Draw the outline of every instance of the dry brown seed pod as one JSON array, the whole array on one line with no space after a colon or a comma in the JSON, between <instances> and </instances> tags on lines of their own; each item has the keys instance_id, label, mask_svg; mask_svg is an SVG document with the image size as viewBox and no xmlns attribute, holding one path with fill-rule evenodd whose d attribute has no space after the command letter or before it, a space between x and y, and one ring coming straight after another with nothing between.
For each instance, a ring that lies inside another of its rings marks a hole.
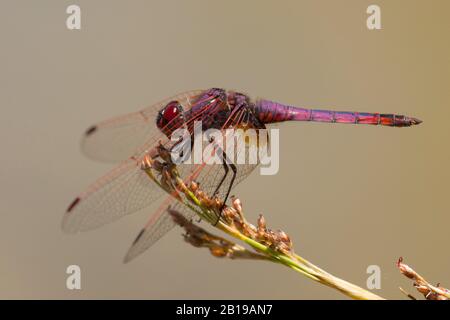
<instances>
[{"instance_id":1,"label":"dry brown seed pod","mask_svg":"<svg viewBox=\"0 0 450 320\"><path fill-rule=\"evenodd\" d=\"M200 200L204 198L205 198L205 194L202 190L198 190L195 194L196 197Z\"/></svg>"},{"instance_id":2,"label":"dry brown seed pod","mask_svg":"<svg viewBox=\"0 0 450 320\"><path fill-rule=\"evenodd\" d=\"M257 227L252 224L248 223L247 226L249 230L251 230L252 233L256 234L258 231Z\"/></svg>"},{"instance_id":3,"label":"dry brown seed pod","mask_svg":"<svg viewBox=\"0 0 450 320\"><path fill-rule=\"evenodd\" d=\"M239 217L235 217L235 219L233 220L237 229L243 233L244 235L248 236L249 234L247 230L247 226L246 225Z\"/></svg>"},{"instance_id":4,"label":"dry brown seed pod","mask_svg":"<svg viewBox=\"0 0 450 320\"><path fill-rule=\"evenodd\" d=\"M276 237L273 232L272 230L267 230L264 234L264 240L268 245L273 247L276 241Z\"/></svg>"},{"instance_id":5,"label":"dry brown seed pod","mask_svg":"<svg viewBox=\"0 0 450 320\"><path fill-rule=\"evenodd\" d=\"M287 234L283 231L282 230L278 230L277 232L278 240L285 243L290 242L290 240Z\"/></svg>"},{"instance_id":6,"label":"dry brown seed pod","mask_svg":"<svg viewBox=\"0 0 450 320\"><path fill-rule=\"evenodd\" d=\"M191 181L189 185L189 189L195 194L195 193L199 188L199 186L197 182L193 181Z\"/></svg>"},{"instance_id":7,"label":"dry brown seed pod","mask_svg":"<svg viewBox=\"0 0 450 320\"><path fill-rule=\"evenodd\" d=\"M261 214L260 214L257 221L258 229L258 230L262 230L265 231L266 229L266 222L264 216Z\"/></svg>"},{"instance_id":8,"label":"dry brown seed pod","mask_svg":"<svg viewBox=\"0 0 450 320\"><path fill-rule=\"evenodd\" d=\"M232 221L239 221L241 220L239 215L236 210L230 207L227 207L229 211L230 218L234 220Z\"/></svg>"},{"instance_id":9,"label":"dry brown seed pod","mask_svg":"<svg viewBox=\"0 0 450 320\"><path fill-rule=\"evenodd\" d=\"M233 196L232 199L232 204L234 209L241 215L242 211L242 202L237 198Z\"/></svg>"},{"instance_id":10,"label":"dry brown seed pod","mask_svg":"<svg viewBox=\"0 0 450 320\"><path fill-rule=\"evenodd\" d=\"M417 290L419 292L423 294L427 294L431 291L429 287L424 285L420 285L415 283L414 286Z\"/></svg>"},{"instance_id":11,"label":"dry brown seed pod","mask_svg":"<svg viewBox=\"0 0 450 320\"><path fill-rule=\"evenodd\" d=\"M410 267L402 262L404 258L400 257L397 263L397 266L402 274L411 279L416 279L417 277L417 273Z\"/></svg>"},{"instance_id":12,"label":"dry brown seed pod","mask_svg":"<svg viewBox=\"0 0 450 320\"><path fill-rule=\"evenodd\" d=\"M228 255L228 250L225 249L225 248L217 246L213 246L215 247L211 247L210 250L211 254L216 257L224 257Z\"/></svg>"},{"instance_id":13,"label":"dry brown seed pod","mask_svg":"<svg viewBox=\"0 0 450 320\"><path fill-rule=\"evenodd\" d=\"M216 197L212 200L214 201L214 205L215 209L220 210L222 208L223 204L223 202L218 198Z\"/></svg>"}]
</instances>

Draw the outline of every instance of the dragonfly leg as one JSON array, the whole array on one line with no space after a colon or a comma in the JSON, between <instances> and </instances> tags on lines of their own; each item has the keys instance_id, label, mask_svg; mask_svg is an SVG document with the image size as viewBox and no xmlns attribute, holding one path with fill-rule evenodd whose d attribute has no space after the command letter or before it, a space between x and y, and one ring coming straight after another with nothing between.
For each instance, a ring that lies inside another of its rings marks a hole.
<instances>
[{"instance_id":1,"label":"dragonfly leg","mask_svg":"<svg viewBox=\"0 0 450 320\"><path fill-rule=\"evenodd\" d=\"M214 198L218 193L229 171L228 165L227 162L227 156L225 152L222 148L218 147L216 152L218 153L222 152L222 159L221 159L223 166L224 170L224 174L222 178L218 184L215 190L211 196ZM209 140L210 143L214 142L214 137L211 137Z\"/></svg>"},{"instance_id":2,"label":"dragonfly leg","mask_svg":"<svg viewBox=\"0 0 450 320\"><path fill-rule=\"evenodd\" d=\"M233 163L227 164L227 159L228 159L226 154L223 150L223 161L225 173L218 186L216 189L215 194L216 194L223 183L229 171L229 168L231 168L233 173L230 183L228 186L227 192L223 201L222 205L220 209L218 218L215 224L213 225L215 225L220 221L222 214L222 212L226 204L226 202L228 198L234 183L237 173L237 168Z\"/></svg>"},{"instance_id":3,"label":"dragonfly leg","mask_svg":"<svg viewBox=\"0 0 450 320\"><path fill-rule=\"evenodd\" d=\"M230 183L228 187L227 192L225 197L221 208L220 213L221 214L223 209L225 206L227 200L229 196L235 180L237 173L237 168L234 164L230 164L230 169L231 167L233 174L232 172L232 177Z\"/></svg>"},{"instance_id":4,"label":"dragonfly leg","mask_svg":"<svg viewBox=\"0 0 450 320\"><path fill-rule=\"evenodd\" d=\"M228 174L229 170L228 164L226 162L226 155L224 151L223 153L223 164L224 172L225 172L223 176L215 190L212 196L213 197L214 197L218 194L219 190L222 185Z\"/></svg>"}]
</instances>

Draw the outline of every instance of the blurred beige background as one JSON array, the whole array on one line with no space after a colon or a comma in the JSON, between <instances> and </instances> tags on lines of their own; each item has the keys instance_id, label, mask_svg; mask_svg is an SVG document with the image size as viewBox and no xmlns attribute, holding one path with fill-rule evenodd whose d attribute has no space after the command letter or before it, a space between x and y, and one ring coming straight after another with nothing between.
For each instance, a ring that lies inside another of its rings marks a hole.
<instances>
[{"instance_id":1,"label":"blurred beige background","mask_svg":"<svg viewBox=\"0 0 450 320\"><path fill-rule=\"evenodd\" d=\"M294 123L281 125L281 170L277 176L253 175L234 191L243 201L248 216L254 220L262 211L273 228L282 228L292 236L297 252L334 274L365 287L368 265L379 265L382 272L382 289L375 292L388 298L403 298L397 287L412 288L394 267L400 255L431 280L450 287L448 243L450 159L449 142L450 84L449 1L330 1L9 1L0 4L0 89L0 134L2 142L0 174L0 298L133 298L342 299L342 295L277 265L215 259L205 250L195 249L182 242L181 229L174 230L142 256L127 265L122 264L123 256L150 213L146 210L95 231L74 236L63 234L60 228L61 218L69 202L91 182L112 167L85 159L78 148L81 134L92 123L116 115L133 111L185 90L215 86L238 89L250 94L301 106L406 114L420 118L425 122L418 127L401 129L381 127ZM82 268L82 291L70 291L65 288L66 266L77 263ZM366 27L366 7L373 3L381 5L383 31L369 31ZM76 3L82 8L82 31L66 30L66 6Z\"/></svg>"}]
</instances>

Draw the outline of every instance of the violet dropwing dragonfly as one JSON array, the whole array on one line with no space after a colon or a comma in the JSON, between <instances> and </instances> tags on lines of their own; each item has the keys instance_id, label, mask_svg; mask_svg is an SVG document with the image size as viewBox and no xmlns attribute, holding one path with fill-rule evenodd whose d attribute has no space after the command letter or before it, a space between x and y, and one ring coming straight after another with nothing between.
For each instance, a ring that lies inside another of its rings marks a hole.
<instances>
[{"instance_id":1,"label":"violet dropwing dragonfly","mask_svg":"<svg viewBox=\"0 0 450 320\"><path fill-rule=\"evenodd\" d=\"M92 184L70 204L63 219L62 227L65 232L72 233L94 229L132 213L148 207L165 196L159 208L155 211L130 248L124 261L131 260L151 246L175 225L166 209L170 206L190 219L196 214L177 200L149 178L141 167L148 157L158 158L157 146L162 146L168 150L174 147L175 142L170 139L172 132L183 126L193 135L193 121L201 121L202 130L213 128L224 131L230 128L251 128L256 130L265 129L268 124L287 121L308 121L332 123L362 124L379 125L395 127L405 127L422 123L418 119L401 115L358 112L343 112L300 108L262 99L254 101L244 94L217 88L205 90L196 90L182 93L139 111L110 119L99 123L89 128L85 133L82 140L82 150L89 157L96 160L119 163L115 168ZM181 164L177 166L181 178L186 181L192 179L199 183L203 191L226 201L231 189L248 176L259 163L254 164L207 164ZM244 149L235 152L246 152Z\"/></svg>"}]
</instances>

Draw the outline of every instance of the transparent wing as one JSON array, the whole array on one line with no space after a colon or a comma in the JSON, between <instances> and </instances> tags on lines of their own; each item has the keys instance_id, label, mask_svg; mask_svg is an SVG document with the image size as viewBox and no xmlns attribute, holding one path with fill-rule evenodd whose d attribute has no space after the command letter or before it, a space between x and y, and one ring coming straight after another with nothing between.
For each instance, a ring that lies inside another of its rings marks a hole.
<instances>
[{"instance_id":1,"label":"transparent wing","mask_svg":"<svg viewBox=\"0 0 450 320\"><path fill-rule=\"evenodd\" d=\"M133 159L129 159L118 166L107 174L96 181L83 193L78 196L72 203L65 214L63 220L62 227L65 232L74 233L81 231L85 231L96 228L116 220L124 216L137 211L149 205L160 197L165 192L157 184L152 181L140 167L139 162Z\"/></svg>"},{"instance_id":2,"label":"transparent wing","mask_svg":"<svg viewBox=\"0 0 450 320\"><path fill-rule=\"evenodd\" d=\"M147 225L141 230L126 254L124 261L126 263L132 260L148 249L175 226L175 224L172 218L167 211L169 207L179 212L189 219L193 218L197 214L182 203L177 201L172 197L168 197L166 201L162 205L152 216Z\"/></svg>"},{"instance_id":3,"label":"transparent wing","mask_svg":"<svg viewBox=\"0 0 450 320\"><path fill-rule=\"evenodd\" d=\"M137 135L124 135L132 130L136 130L147 135L144 142L133 148L134 155L123 162L110 172L95 182L83 193L76 198L69 207L63 219L63 230L70 233L89 230L99 227L148 206L161 197L164 191L155 183L147 175L141 168L141 162L146 153L153 151L159 142L169 150L175 144L157 129L141 130L140 122L150 117L149 112L158 112L160 107L156 106L140 112L144 116L139 116L141 120L135 120L136 114L124 116L120 120L107 122L88 134L84 146L93 151L92 155L112 155L113 150L123 152L128 140L132 141ZM201 91L191 91L191 92L175 96L160 103L161 107L172 100L178 100L187 109L192 107L191 103ZM189 166L182 166L182 177L189 176ZM147 122L147 126L156 128L155 121ZM105 143L104 147L110 149L106 154L102 142L110 139L109 144ZM200 109L199 116L210 108L207 104L204 109ZM125 132L122 126L127 123L132 123ZM124 148L115 150L112 146L117 144ZM120 140L114 139L121 136Z\"/></svg>"},{"instance_id":4,"label":"transparent wing","mask_svg":"<svg viewBox=\"0 0 450 320\"><path fill-rule=\"evenodd\" d=\"M188 219L191 219L196 216L195 212L181 202L177 201L170 196L152 216L145 227L141 230L128 251L123 262L128 262L132 260L148 249L175 226L172 217L168 214L167 209L170 208L177 211ZM203 169L199 178L195 180L200 182L201 189L205 191L211 195L214 191L223 174L223 168L209 165ZM242 181L255 169L257 165L240 165L238 171L235 182L232 188ZM219 196L224 197L227 189L224 187L219 190ZM226 180L224 185L229 185L231 177Z\"/></svg>"},{"instance_id":5,"label":"transparent wing","mask_svg":"<svg viewBox=\"0 0 450 320\"><path fill-rule=\"evenodd\" d=\"M85 133L81 142L81 148L84 154L92 159L107 162L119 162L128 159L131 155L139 156L145 149L153 145L155 139L160 133L156 125L156 117L159 111L169 102L175 100L179 101L186 111L192 107L192 102L203 90L193 90L176 95L139 111L110 119L96 124L90 127Z\"/></svg>"},{"instance_id":6,"label":"transparent wing","mask_svg":"<svg viewBox=\"0 0 450 320\"><path fill-rule=\"evenodd\" d=\"M124 259L124 262L128 262L135 258L148 249L175 226L171 216L166 212L169 206L183 215L188 219L192 218L197 214L179 201L173 202L173 198L168 198L152 216L133 242ZM201 189L210 196L213 194L223 177L225 171L222 164L216 164L208 165L202 164L189 166L184 164L178 167L181 172L180 174L186 183L193 180L199 183ZM237 164L237 173L232 188L233 188L251 174L251 173L258 165L258 161L254 164ZM230 170L218 191L218 196L223 200L228 190L233 176ZM245 143L244 148L235 149L236 156L244 152L247 158L250 151L251 145Z\"/></svg>"}]
</instances>

